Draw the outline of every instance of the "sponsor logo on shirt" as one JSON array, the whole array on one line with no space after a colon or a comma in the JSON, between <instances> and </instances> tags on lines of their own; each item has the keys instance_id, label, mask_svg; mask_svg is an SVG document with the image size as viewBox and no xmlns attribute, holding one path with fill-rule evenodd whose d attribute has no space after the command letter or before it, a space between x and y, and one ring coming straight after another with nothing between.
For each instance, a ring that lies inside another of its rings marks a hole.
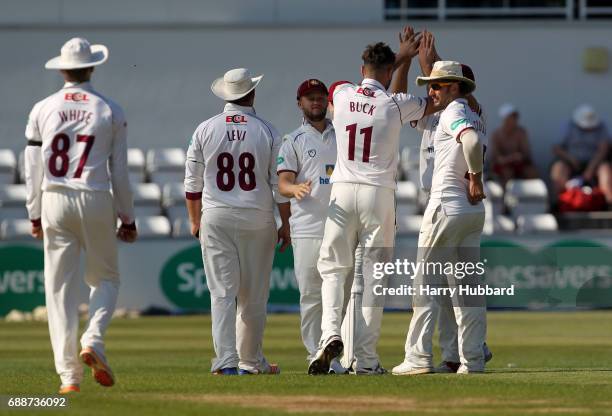
<instances>
[{"instance_id":1,"label":"sponsor logo on shirt","mask_svg":"<svg viewBox=\"0 0 612 416\"><path fill-rule=\"evenodd\" d=\"M277 164L282 164L285 160L282 156L278 156L277 159Z\"/></svg>"},{"instance_id":2,"label":"sponsor logo on shirt","mask_svg":"<svg viewBox=\"0 0 612 416\"><path fill-rule=\"evenodd\" d=\"M66 101L81 102L88 102L89 100L87 94L79 93L81 92L78 92L74 93L66 93L64 98Z\"/></svg>"},{"instance_id":3,"label":"sponsor logo on shirt","mask_svg":"<svg viewBox=\"0 0 612 416\"><path fill-rule=\"evenodd\" d=\"M455 130L460 125L463 123L467 123L468 121L468 119L467 118L464 118L457 120L452 123L451 126L451 130Z\"/></svg>"},{"instance_id":4,"label":"sponsor logo on shirt","mask_svg":"<svg viewBox=\"0 0 612 416\"><path fill-rule=\"evenodd\" d=\"M362 89L361 87L357 89L357 93L369 97L374 97L375 95L375 93L367 87L363 88Z\"/></svg>"},{"instance_id":5,"label":"sponsor logo on shirt","mask_svg":"<svg viewBox=\"0 0 612 416\"><path fill-rule=\"evenodd\" d=\"M237 114L235 115L230 115L226 116L226 123L236 124L240 124L247 123L247 118L243 115Z\"/></svg>"},{"instance_id":6,"label":"sponsor logo on shirt","mask_svg":"<svg viewBox=\"0 0 612 416\"><path fill-rule=\"evenodd\" d=\"M308 155L312 158L314 158L316 155L316 151L315 149L312 149L308 150Z\"/></svg>"},{"instance_id":7,"label":"sponsor logo on shirt","mask_svg":"<svg viewBox=\"0 0 612 416\"><path fill-rule=\"evenodd\" d=\"M325 166L325 171L326 177L320 177L319 180L319 184L323 185L327 185L330 184L330 177L332 174L334 170L335 166L334 164L328 164L326 165Z\"/></svg>"}]
</instances>

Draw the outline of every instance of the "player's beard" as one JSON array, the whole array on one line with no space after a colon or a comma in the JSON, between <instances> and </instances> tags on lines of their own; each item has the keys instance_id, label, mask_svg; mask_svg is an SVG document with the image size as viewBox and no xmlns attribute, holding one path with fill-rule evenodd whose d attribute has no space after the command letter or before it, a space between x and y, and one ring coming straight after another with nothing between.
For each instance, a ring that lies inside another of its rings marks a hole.
<instances>
[{"instance_id":1,"label":"player's beard","mask_svg":"<svg viewBox=\"0 0 612 416\"><path fill-rule=\"evenodd\" d=\"M326 116L327 110L326 108L322 108L319 112L315 112L309 111L304 109L304 117L308 120L314 122L318 122L323 120Z\"/></svg>"}]
</instances>

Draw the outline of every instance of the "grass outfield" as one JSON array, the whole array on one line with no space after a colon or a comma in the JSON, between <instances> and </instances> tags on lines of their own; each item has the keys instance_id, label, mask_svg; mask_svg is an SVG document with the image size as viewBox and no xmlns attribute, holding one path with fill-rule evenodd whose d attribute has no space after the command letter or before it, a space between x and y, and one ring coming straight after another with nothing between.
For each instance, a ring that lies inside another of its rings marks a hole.
<instances>
[{"instance_id":1,"label":"grass outfield","mask_svg":"<svg viewBox=\"0 0 612 416\"><path fill-rule=\"evenodd\" d=\"M485 375L455 375L435 374L403 377L307 376L304 350L300 340L297 315L270 315L264 344L267 358L281 365L282 374L277 376L224 377L212 376L209 371L212 348L209 316L146 318L134 320L114 320L107 335L107 351L118 381L116 386L109 389L98 386L87 373L81 393L70 397L69 409L59 411L44 411L43 414L106 415L201 415L360 414L393 414L440 413L457 415L470 414L612 414L612 312L533 313L523 312L494 312L489 314L488 343L495 355ZM55 393L59 383L54 371L46 323L0 323L0 395L42 396ZM384 365L388 370L401 361L409 316L405 313L390 313L385 315L379 350ZM22 410L14 414L41 414Z\"/></svg>"}]
</instances>

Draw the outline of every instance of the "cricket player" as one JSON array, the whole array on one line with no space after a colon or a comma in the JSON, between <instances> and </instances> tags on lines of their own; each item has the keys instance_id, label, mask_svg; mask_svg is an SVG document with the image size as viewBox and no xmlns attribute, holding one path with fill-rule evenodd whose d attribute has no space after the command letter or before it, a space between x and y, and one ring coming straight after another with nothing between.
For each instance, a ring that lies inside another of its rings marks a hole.
<instances>
[{"instance_id":1,"label":"cricket player","mask_svg":"<svg viewBox=\"0 0 612 416\"><path fill-rule=\"evenodd\" d=\"M432 261L436 250L446 250L444 255L451 255L446 260L461 261L461 248L471 248L473 254L478 251L484 220L482 173L486 143L486 128L480 114L470 108L467 97L476 87L471 69L465 65L450 61L438 61L434 65L430 75L417 78L417 85L428 84L430 96L435 104L443 108L434 137L434 168L431 192L419 238L420 257L425 261ZM413 314L406 342L406 354L404 362L393 369L394 375L412 375L433 372L431 340L440 296L421 295L418 289L414 300ZM484 372L485 356L483 349L486 332L486 312L484 297L477 299L472 296L470 304L454 301L453 308L458 331L458 351L461 364L457 373ZM424 284L423 276L416 276L415 286ZM450 352L454 347L448 343L445 347Z\"/></svg>"},{"instance_id":2,"label":"cricket player","mask_svg":"<svg viewBox=\"0 0 612 416\"><path fill-rule=\"evenodd\" d=\"M436 297L440 307L438 317L439 341L442 357L441 363L433 370L437 373L447 373L456 372L460 366L457 337L457 327L450 297ZM411 122L412 126L423 133L420 146L420 183L422 191L429 197L432 182L434 165L434 137L440 118L441 110L418 121ZM436 51L434 35L428 31L423 31L422 38L419 48L418 60L424 76L429 76L436 61L442 60ZM471 93L467 98L471 109L479 114L481 122L487 124L479 104ZM486 362L492 359L492 354L485 343L483 346Z\"/></svg>"},{"instance_id":3,"label":"cricket player","mask_svg":"<svg viewBox=\"0 0 612 416\"><path fill-rule=\"evenodd\" d=\"M213 338L216 357L212 363L211 372L220 375L253 374L275 374L280 371L277 365L268 363L263 353L263 338L271 272L277 238L277 232L273 211L276 196L283 224L278 232L278 238L283 240L282 251L289 243L289 202L277 194L276 158L281 145L281 138L274 127L256 114L254 109L255 91L263 76L251 77L247 69L237 68L226 72L224 76L215 80L211 87L213 93L226 102L223 112L201 123L195 131L187 152L185 180L186 201L193 235L200 238L207 283L210 292Z\"/></svg>"},{"instance_id":4,"label":"cricket player","mask_svg":"<svg viewBox=\"0 0 612 416\"><path fill-rule=\"evenodd\" d=\"M95 380L103 386L113 386L115 379L105 356L104 336L116 306L119 283L116 237L126 242L133 242L137 237L127 165L127 124L123 111L118 105L95 90L89 82L95 66L103 64L108 59L108 49L103 45L92 45L84 38L72 38L62 46L61 55L48 61L44 68L59 70L65 81L63 88L35 105L30 114L26 129L25 171L27 192L27 211L32 224L31 236L44 240L44 258L45 294L49 328L56 370L61 380L60 394L79 392L84 370L78 356L91 369ZM77 355L78 312L80 277L78 276L81 250L86 254L85 280L90 288L89 305L89 321L81 339L81 352ZM122 223L117 232L117 214Z\"/></svg>"},{"instance_id":5,"label":"cricket player","mask_svg":"<svg viewBox=\"0 0 612 416\"><path fill-rule=\"evenodd\" d=\"M364 264L389 260L395 237L395 215L394 194L396 186L400 131L402 126L431 112L429 100L406 94L408 69L412 58L418 53L418 35L410 28L405 28L400 37L400 48L397 56L382 42L368 46L363 54L362 74L364 78L361 85L340 84L334 89L332 99L334 108L333 123L337 139L337 163L331 179L333 184L318 265L322 280L322 334L320 348L309 366L309 374L324 374L328 372L331 360L343 352L343 343L340 334L345 285L353 268L355 248L360 244L364 249ZM361 336L362 360L357 366L372 369L380 366L376 349L382 317L382 305L377 304L363 309L365 323L368 333ZM364 282L370 278L364 271ZM393 92L386 92L390 85Z\"/></svg>"}]
</instances>

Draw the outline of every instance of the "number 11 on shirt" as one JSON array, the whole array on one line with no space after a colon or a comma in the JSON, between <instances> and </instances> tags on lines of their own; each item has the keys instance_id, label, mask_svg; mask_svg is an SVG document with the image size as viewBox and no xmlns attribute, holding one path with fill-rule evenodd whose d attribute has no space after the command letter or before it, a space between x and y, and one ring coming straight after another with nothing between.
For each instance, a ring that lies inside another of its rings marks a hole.
<instances>
[{"instance_id":1,"label":"number 11 on shirt","mask_svg":"<svg viewBox=\"0 0 612 416\"><path fill-rule=\"evenodd\" d=\"M364 136L363 152L362 157L362 162L369 162L370 149L373 127L369 125L369 127L362 128L359 130L360 134ZM357 123L346 126L346 129L349 133L349 151L348 160L354 160L355 154L355 145L357 129Z\"/></svg>"}]
</instances>

